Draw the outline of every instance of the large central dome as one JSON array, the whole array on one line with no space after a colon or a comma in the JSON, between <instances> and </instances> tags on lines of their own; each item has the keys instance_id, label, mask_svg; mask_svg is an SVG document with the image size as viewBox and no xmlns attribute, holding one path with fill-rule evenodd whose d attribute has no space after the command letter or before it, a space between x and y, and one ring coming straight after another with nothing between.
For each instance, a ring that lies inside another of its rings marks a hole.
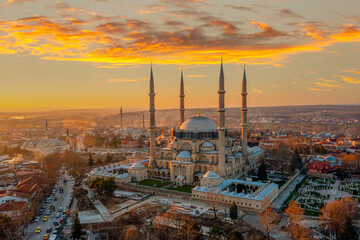
<instances>
[{"instance_id":1,"label":"large central dome","mask_svg":"<svg viewBox=\"0 0 360 240\"><path fill-rule=\"evenodd\" d=\"M213 121L208 118L200 116L196 116L189 119L182 123L180 127L180 130L194 131L203 132L212 132L217 131L217 126Z\"/></svg>"}]
</instances>

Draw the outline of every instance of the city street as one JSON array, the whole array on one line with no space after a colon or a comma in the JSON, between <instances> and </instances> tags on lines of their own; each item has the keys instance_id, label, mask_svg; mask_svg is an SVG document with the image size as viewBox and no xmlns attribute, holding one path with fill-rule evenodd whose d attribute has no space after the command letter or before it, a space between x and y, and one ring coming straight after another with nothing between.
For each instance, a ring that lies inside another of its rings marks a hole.
<instances>
[{"instance_id":1,"label":"city street","mask_svg":"<svg viewBox=\"0 0 360 240\"><path fill-rule=\"evenodd\" d=\"M62 217L63 217L63 213L61 213L61 217L56 218L56 214L61 206L64 212L67 210L67 205L69 201L71 196L72 186L74 182L71 176L66 174L62 175L57 185L58 185L57 190L55 196L59 199L56 201L52 200L51 202L46 204L47 208L44 212L44 215L40 216L40 221L29 224L25 232L25 236L21 239L28 240L42 240L45 234L49 234L50 237L54 231L56 226L54 224L55 221L59 222ZM47 215L46 213L49 209L50 204L51 205L55 206L55 211L52 212L51 215ZM39 233L35 233L36 229L40 226L42 231ZM53 228L50 234L46 232L49 227ZM64 193L59 193L60 186L64 189ZM44 216L48 216L48 220L44 222L43 220L42 220ZM63 183L63 179L67 180L66 184ZM60 227L60 222L59 225Z\"/></svg>"}]
</instances>

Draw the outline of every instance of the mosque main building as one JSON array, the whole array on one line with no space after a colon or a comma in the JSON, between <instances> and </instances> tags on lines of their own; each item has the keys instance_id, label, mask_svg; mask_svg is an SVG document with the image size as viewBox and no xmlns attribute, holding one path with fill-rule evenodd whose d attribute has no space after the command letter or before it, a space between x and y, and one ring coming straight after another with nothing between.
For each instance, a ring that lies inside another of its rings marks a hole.
<instances>
[{"instance_id":1,"label":"mosque main building","mask_svg":"<svg viewBox=\"0 0 360 240\"><path fill-rule=\"evenodd\" d=\"M224 100L225 91L224 86L224 74L223 65L221 61L218 93L219 99L218 113L219 115L218 125L210 119L200 115L190 118L185 121L184 112L185 112L184 101L185 95L183 74L181 71L180 96L180 118L179 125L171 129L171 142L167 148L159 149L159 157L156 159L155 131L156 127L155 116L155 104L154 79L152 69L150 75L150 139L150 159L148 167L148 171L149 177L167 179L179 184L200 185L200 179L207 176L207 172L214 172L223 179L236 179L245 175L252 169L258 166L260 158L263 152L259 147L249 148L247 145L247 83L245 69L244 70L242 85L242 121L241 125L242 133L242 140L241 145L235 145L232 139L228 136L228 132L225 124L226 120L225 115L226 110Z\"/></svg>"},{"instance_id":2,"label":"mosque main building","mask_svg":"<svg viewBox=\"0 0 360 240\"><path fill-rule=\"evenodd\" d=\"M188 185L195 186L191 191L191 199L198 200L213 200L223 204L230 204L234 202L239 206L254 211L262 211L263 202L265 198L272 202L278 195L278 184L268 182L255 182L248 178L244 181L239 178L247 176L250 171L258 166L263 152L261 148L257 147L249 148L247 144L247 103L246 74L244 69L242 88L242 121L241 125L242 131L242 138L241 145L236 145L229 136L225 123L225 110L224 97L225 93L223 64L221 63L218 94L219 98L218 112L219 116L218 124L200 114L185 121L184 115L185 111L184 102L185 95L183 74L181 72L180 95L180 120L178 126L172 128L170 141L167 148L158 149L158 154L156 154L155 133L156 128L155 115L155 104L154 79L152 69L150 75L150 128L150 159L125 165L115 164L94 169L90 173L90 178L103 177L114 177L116 182L126 187L131 187L155 194L155 188L128 183L141 181L148 178L154 178L168 180L178 186ZM142 164L148 161L148 169ZM161 189L161 191L168 191L165 195L173 191Z\"/></svg>"}]
</instances>

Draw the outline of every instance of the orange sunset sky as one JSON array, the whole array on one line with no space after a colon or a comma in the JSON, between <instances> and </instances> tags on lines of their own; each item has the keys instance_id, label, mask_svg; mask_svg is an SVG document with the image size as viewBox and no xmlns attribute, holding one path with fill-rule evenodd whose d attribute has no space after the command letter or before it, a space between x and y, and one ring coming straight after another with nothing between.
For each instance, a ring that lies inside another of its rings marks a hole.
<instances>
[{"instance_id":1,"label":"orange sunset sky","mask_svg":"<svg viewBox=\"0 0 360 240\"><path fill-rule=\"evenodd\" d=\"M241 105L241 85L243 64L246 64L248 83L248 103L250 107L263 106L324 104L360 104L360 4L359 0L197 0L160 0L156 1L92 0L53 1L49 0L0 0L0 111L22 111L89 108L117 108L122 105L125 109L141 110L148 108L148 83L151 61L154 73L157 109L178 108L180 68L184 70L186 108L216 107L218 99L217 92L221 56L224 62L226 97L226 107L237 107Z\"/></svg>"}]
</instances>

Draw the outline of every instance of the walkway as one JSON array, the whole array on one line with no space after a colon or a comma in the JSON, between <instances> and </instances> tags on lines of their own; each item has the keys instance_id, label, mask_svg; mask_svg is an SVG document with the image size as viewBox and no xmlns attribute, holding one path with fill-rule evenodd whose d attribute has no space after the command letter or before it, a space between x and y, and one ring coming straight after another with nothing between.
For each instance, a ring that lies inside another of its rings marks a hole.
<instances>
[{"instance_id":1,"label":"walkway","mask_svg":"<svg viewBox=\"0 0 360 240\"><path fill-rule=\"evenodd\" d=\"M295 189L296 185L302 181L306 176L306 175L299 174L288 186L273 202L272 204L274 208L278 211L287 199L293 192Z\"/></svg>"},{"instance_id":2,"label":"walkway","mask_svg":"<svg viewBox=\"0 0 360 240\"><path fill-rule=\"evenodd\" d=\"M88 191L87 197L93 204L100 214L106 223L108 221L113 221L114 219L114 218L110 212L108 210L101 202L100 200L96 199L96 200L91 197L95 195L94 194L91 189L84 185L82 187Z\"/></svg>"}]
</instances>

